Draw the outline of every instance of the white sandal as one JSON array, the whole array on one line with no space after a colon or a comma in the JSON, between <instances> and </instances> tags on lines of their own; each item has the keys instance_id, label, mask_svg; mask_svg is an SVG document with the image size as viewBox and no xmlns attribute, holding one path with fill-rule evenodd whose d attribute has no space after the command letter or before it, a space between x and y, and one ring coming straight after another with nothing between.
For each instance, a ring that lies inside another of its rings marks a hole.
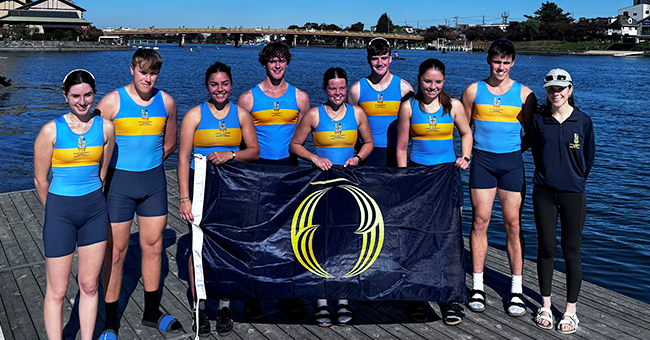
<instances>
[{"instance_id":1,"label":"white sandal","mask_svg":"<svg viewBox=\"0 0 650 340\"><path fill-rule=\"evenodd\" d=\"M579 320L577 316L577 315L571 313L565 312L561 320L558 324L557 327L557 331L561 333L562 334L572 334L576 332L578 328ZM566 324L573 328L572 329L567 331L562 330L562 325Z\"/></svg>"},{"instance_id":2,"label":"white sandal","mask_svg":"<svg viewBox=\"0 0 650 340\"><path fill-rule=\"evenodd\" d=\"M554 328L554 322L553 315L551 309L544 307L540 307L537 312L534 321L537 326L543 329L549 330ZM547 321L549 325L544 325L541 321ZM546 313L549 315L544 315L541 313Z\"/></svg>"}]
</instances>

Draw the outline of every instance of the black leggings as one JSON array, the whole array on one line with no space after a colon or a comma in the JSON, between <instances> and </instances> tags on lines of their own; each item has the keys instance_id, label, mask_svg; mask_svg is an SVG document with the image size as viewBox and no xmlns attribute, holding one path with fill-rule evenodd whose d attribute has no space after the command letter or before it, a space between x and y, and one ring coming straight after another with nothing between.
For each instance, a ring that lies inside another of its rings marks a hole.
<instances>
[{"instance_id":1,"label":"black leggings","mask_svg":"<svg viewBox=\"0 0 650 340\"><path fill-rule=\"evenodd\" d=\"M560 193L553 192L536 184L533 190L533 204L535 220L538 237L538 244L537 267L540 290L542 296L550 296L553 273L553 264L557 245L556 238L557 219L559 213L561 225L561 245L566 265L567 289L567 302L576 304L582 281L582 265L580 252L582 231L586 214L586 199L585 194L564 192Z\"/></svg>"}]
</instances>

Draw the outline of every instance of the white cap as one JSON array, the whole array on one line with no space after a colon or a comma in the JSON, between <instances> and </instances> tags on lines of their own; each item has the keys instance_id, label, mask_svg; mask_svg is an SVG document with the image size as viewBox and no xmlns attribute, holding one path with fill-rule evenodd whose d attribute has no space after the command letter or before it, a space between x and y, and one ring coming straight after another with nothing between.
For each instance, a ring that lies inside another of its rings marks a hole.
<instances>
[{"instance_id":1,"label":"white cap","mask_svg":"<svg viewBox=\"0 0 650 340\"><path fill-rule=\"evenodd\" d=\"M543 87L545 88L550 86L554 86L567 87L572 85L572 79L569 73L565 70L558 68L552 70L547 73Z\"/></svg>"}]
</instances>

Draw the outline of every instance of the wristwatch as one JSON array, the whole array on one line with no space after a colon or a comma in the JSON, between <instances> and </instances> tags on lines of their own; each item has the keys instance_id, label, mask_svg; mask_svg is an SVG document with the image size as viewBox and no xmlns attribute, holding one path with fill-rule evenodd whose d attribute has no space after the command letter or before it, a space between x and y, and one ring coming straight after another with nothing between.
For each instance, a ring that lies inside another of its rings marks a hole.
<instances>
[{"instance_id":1,"label":"wristwatch","mask_svg":"<svg viewBox=\"0 0 650 340\"><path fill-rule=\"evenodd\" d=\"M236 157L236 155L235 151L231 151L232 155L231 161L232 159L233 161Z\"/></svg>"},{"instance_id":2,"label":"wristwatch","mask_svg":"<svg viewBox=\"0 0 650 340\"><path fill-rule=\"evenodd\" d=\"M470 162L470 158L465 156L463 156L463 159L467 161L469 163Z\"/></svg>"},{"instance_id":3,"label":"wristwatch","mask_svg":"<svg viewBox=\"0 0 650 340\"><path fill-rule=\"evenodd\" d=\"M355 155L355 158L358 158L359 162L358 160L359 163L363 162L363 158L361 156L357 155Z\"/></svg>"}]
</instances>

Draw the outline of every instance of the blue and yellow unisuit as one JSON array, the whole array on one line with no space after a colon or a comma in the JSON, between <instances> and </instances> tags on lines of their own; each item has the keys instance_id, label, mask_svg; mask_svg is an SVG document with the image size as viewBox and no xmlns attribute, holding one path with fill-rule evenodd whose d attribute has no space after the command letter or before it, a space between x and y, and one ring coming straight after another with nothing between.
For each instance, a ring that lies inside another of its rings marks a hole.
<instances>
[{"instance_id":1,"label":"blue and yellow unisuit","mask_svg":"<svg viewBox=\"0 0 650 340\"><path fill-rule=\"evenodd\" d=\"M419 102L414 99L410 99L412 113L410 123L410 130L412 142L411 161L423 165L433 165L445 163L454 162L456 158L453 146L453 136L454 122L451 113L443 114L443 109L442 105L436 113L423 112L420 108Z\"/></svg>"},{"instance_id":2,"label":"blue and yellow unisuit","mask_svg":"<svg viewBox=\"0 0 650 340\"><path fill-rule=\"evenodd\" d=\"M319 123L313 133L313 137L316 153L319 157L327 158L335 165L344 165L348 159L354 157L354 148L357 138L358 123L356 119L353 106L346 104L346 112L343 118L339 121L333 121L326 112L323 105L318 106L319 118Z\"/></svg>"},{"instance_id":3,"label":"blue and yellow unisuit","mask_svg":"<svg viewBox=\"0 0 650 340\"><path fill-rule=\"evenodd\" d=\"M360 88L359 105L363 108L367 115L375 147L379 147L383 148L396 145L396 136L388 136L389 127L397 118L401 102L401 78L394 75L388 87L382 91L378 91L373 88L367 78L362 78L359 82ZM396 129L392 129L391 134L396 133Z\"/></svg>"},{"instance_id":4,"label":"blue and yellow unisuit","mask_svg":"<svg viewBox=\"0 0 650 340\"><path fill-rule=\"evenodd\" d=\"M103 121L102 117L95 117L89 130L83 134L77 134L72 131L65 120L65 116L61 116L54 119L56 127L56 140L53 148L52 161L52 171L53 177L48 192L63 196L83 196L101 188L102 186L99 176L99 165L102 159L104 142Z\"/></svg>"},{"instance_id":5,"label":"blue and yellow unisuit","mask_svg":"<svg viewBox=\"0 0 650 340\"><path fill-rule=\"evenodd\" d=\"M118 90L120 101L120 108L113 121L115 127L116 139L115 148L110 163L110 167L120 170L131 171L144 171L152 169L162 164L163 160L163 153L164 135L168 113L163 101L162 92L156 90L151 103L147 106L141 106L135 103L123 87Z\"/></svg>"},{"instance_id":6,"label":"blue and yellow unisuit","mask_svg":"<svg viewBox=\"0 0 650 340\"><path fill-rule=\"evenodd\" d=\"M299 108L296 99L296 88L288 83L285 94L277 98L270 97L263 92L258 85L251 89L254 100L253 106L251 112L256 130L260 149L260 158L274 160L282 159L289 157L289 145L295 131L299 112Z\"/></svg>"},{"instance_id":7,"label":"blue and yellow unisuit","mask_svg":"<svg viewBox=\"0 0 650 340\"><path fill-rule=\"evenodd\" d=\"M522 108L521 92L522 84L515 81L509 90L504 95L494 95L488 90L487 85L484 81L479 81L477 85L477 91L474 103L474 107L472 116L474 128L474 148L484 151L495 153L509 153L521 150L521 139L522 125L523 121L521 116Z\"/></svg>"},{"instance_id":8,"label":"blue and yellow unisuit","mask_svg":"<svg viewBox=\"0 0 650 340\"><path fill-rule=\"evenodd\" d=\"M242 139L242 135L238 115L238 106L230 102L230 107L226 116L222 119L215 118L209 107L209 103L205 102L200 105L201 116L201 120L194 134L194 153L206 156L216 151L234 151L238 150ZM194 159L192 159L191 168L194 169Z\"/></svg>"}]
</instances>

